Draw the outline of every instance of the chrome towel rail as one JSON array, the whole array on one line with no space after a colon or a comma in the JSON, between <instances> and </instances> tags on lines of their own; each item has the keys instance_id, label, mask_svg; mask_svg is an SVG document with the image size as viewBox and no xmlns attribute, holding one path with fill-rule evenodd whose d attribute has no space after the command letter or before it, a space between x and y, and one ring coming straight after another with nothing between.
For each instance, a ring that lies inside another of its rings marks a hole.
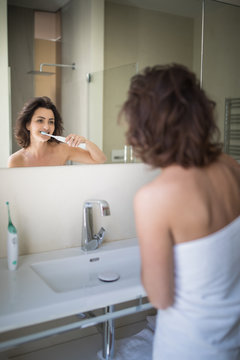
<instances>
[{"instance_id":1,"label":"chrome towel rail","mask_svg":"<svg viewBox=\"0 0 240 360\"><path fill-rule=\"evenodd\" d=\"M77 329L86 328L91 326L95 326L98 324L111 321L120 317L125 316L148 310L154 307L148 302L143 305L141 296L138 300L139 300L139 304L135 306L125 308L121 310L106 312L105 314L96 316L95 318L89 318L68 324L45 330L41 331L31 334L4 341L0 341L0 351L6 350L10 348L18 346L28 342L37 340L42 339L54 335L73 330Z\"/></svg>"},{"instance_id":2,"label":"chrome towel rail","mask_svg":"<svg viewBox=\"0 0 240 360\"><path fill-rule=\"evenodd\" d=\"M224 133L224 151L236 159L240 159L240 98L226 98L225 103L225 110Z\"/></svg>"}]
</instances>

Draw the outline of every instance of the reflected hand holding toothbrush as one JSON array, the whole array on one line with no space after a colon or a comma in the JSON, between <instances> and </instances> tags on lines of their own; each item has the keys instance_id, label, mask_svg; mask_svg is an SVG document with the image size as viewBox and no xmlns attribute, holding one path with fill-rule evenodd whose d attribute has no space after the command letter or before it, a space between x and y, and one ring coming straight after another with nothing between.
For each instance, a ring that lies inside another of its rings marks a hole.
<instances>
[{"instance_id":1,"label":"reflected hand holding toothbrush","mask_svg":"<svg viewBox=\"0 0 240 360\"><path fill-rule=\"evenodd\" d=\"M61 142L66 143L70 146L75 147L79 147L85 150L86 150L86 143L85 145L86 139L83 137L78 135L72 134L71 134L66 137L53 135L45 132L43 131L41 131L41 134L44 135L51 137Z\"/></svg>"}]
</instances>

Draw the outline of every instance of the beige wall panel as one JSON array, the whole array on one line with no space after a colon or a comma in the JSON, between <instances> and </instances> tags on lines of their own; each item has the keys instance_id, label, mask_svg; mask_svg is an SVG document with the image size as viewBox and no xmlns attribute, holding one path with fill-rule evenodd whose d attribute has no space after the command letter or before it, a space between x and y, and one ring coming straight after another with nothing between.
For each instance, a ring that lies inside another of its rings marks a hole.
<instances>
[{"instance_id":1,"label":"beige wall panel","mask_svg":"<svg viewBox=\"0 0 240 360\"><path fill-rule=\"evenodd\" d=\"M57 81L56 74L60 72L62 70L52 66L44 66L43 69L44 72L54 72L55 74L49 76L39 75L35 75L35 96L46 96L50 97L53 102L59 107L59 105L57 102L56 87L58 82L58 91L60 87L59 80ZM57 52L57 43L52 41L45 40L35 39L35 69L39 70L41 63L58 63L59 59L57 57L57 53L59 57L59 49Z\"/></svg>"}]
</instances>

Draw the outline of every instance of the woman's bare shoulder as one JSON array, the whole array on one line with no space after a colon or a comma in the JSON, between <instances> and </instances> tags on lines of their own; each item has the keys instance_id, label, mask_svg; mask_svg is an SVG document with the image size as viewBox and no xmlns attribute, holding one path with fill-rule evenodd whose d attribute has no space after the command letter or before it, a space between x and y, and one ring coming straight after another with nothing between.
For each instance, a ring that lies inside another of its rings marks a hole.
<instances>
[{"instance_id":1,"label":"woman's bare shoulder","mask_svg":"<svg viewBox=\"0 0 240 360\"><path fill-rule=\"evenodd\" d=\"M24 166L25 161L24 160L24 149L21 149L11 155L10 156L8 160L8 166L9 168L14 167L20 167Z\"/></svg>"},{"instance_id":2,"label":"woman's bare shoulder","mask_svg":"<svg viewBox=\"0 0 240 360\"><path fill-rule=\"evenodd\" d=\"M57 143L56 142L52 142L48 144L49 148L49 150L56 153L57 154L65 154L65 155L70 153L71 149L71 147L67 144L61 142Z\"/></svg>"},{"instance_id":3,"label":"woman's bare shoulder","mask_svg":"<svg viewBox=\"0 0 240 360\"><path fill-rule=\"evenodd\" d=\"M71 147L67 144L61 142L57 143L55 142L51 142L53 143L49 143L49 149L51 152L65 163L68 159L71 152Z\"/></svg>"},{"instance_id":4,"label":"woman's bare shoulder","mask_svg":"<svg viewBox=\"0 0 240 360\"><path fill-rule=\"evenodd\" d=\"M150 202L157 203L164 206L172 197L174 192L174 194L182 189L180 188L179 181L175 175L176 174L172 174L165 172L163 172L150 182L139 189L136 194L135 198L135 202L141 203L145 203Z\"/></svg>"},{"instance_id":5,"label":"woman's bare shoulder","mask_svg":"<svg viewBox=\"0 0 240 360\"><path fill-rule=\"evenodd\" d=\"M181 207L187 197L188 199L195 190L195 180L197 176L195 173L195 169L185 169L180 166L174 166L167 168L163 171L151 182L142 187L136 194L134 202L136 207L140 206L147 207L151 212L151 207L155 207L159 211L163 211L166 215L167 213L171 216L171 212L178 207Z\"/></svg>"},{"instance_id":6,"label":"woman's bare shoulder","mask_svg":"<svg viewBox=\"0 0 240 360\"><path fill-rule=\"evenodd\" d=\"M228 155L224 153L220 156L219 161L227 165L228 166L232 167L237 168L240 170L240 164L235 159Z\"/></svg>"}]
</instances>

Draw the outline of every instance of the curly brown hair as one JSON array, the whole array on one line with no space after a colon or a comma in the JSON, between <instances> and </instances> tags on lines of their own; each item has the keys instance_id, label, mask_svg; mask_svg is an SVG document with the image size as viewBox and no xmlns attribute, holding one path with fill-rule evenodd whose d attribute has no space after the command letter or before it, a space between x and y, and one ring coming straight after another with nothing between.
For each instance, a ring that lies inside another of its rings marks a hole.
<instances>
[{"instance_id":1,"label":"curly brown hair","mask_svg":"<svg viewBox=\"0 0 240 360\"><path fill-rule=\"evenodd\" d=\"M216 160L222 151L222 146L219 142L219 131L215 123L214 114L215 103L209 99L201 87L194 73L188 70L185 66L177 64L171 64L169 65L159 65L145 68L142 74L137 74L132 78L128 93L128 97L121 110L120 117L125 114L128 127L126 134L127 143L133 146L134 152L136 156L140 157L142 161L155 167L165 167L175 163L186 168L193 166L201 167L209 164Z\"/></svg>"},{"instance_id":2,"label":"curly brown hair","mask_svg":"<svg viewBox=\"0 0 240 360\"><path fill-rule=\"evenodd\" d=\"M56 107L53 103L50 98L45 96L41 97L35 97L26 102L23 107L19 114L15 125L14 132L17 142L21 147L26 148L30 145L30 135L29 131L26 127L27 124L31 122L32 117L35 111L39 108L44 108L52 110L54 115L55 121L55 127L53 135L61 135L64 129L62 123L62 119ZM51 138L47 141L51 142L55 142L57 140Z\"/></svg>"}]
</instances>

